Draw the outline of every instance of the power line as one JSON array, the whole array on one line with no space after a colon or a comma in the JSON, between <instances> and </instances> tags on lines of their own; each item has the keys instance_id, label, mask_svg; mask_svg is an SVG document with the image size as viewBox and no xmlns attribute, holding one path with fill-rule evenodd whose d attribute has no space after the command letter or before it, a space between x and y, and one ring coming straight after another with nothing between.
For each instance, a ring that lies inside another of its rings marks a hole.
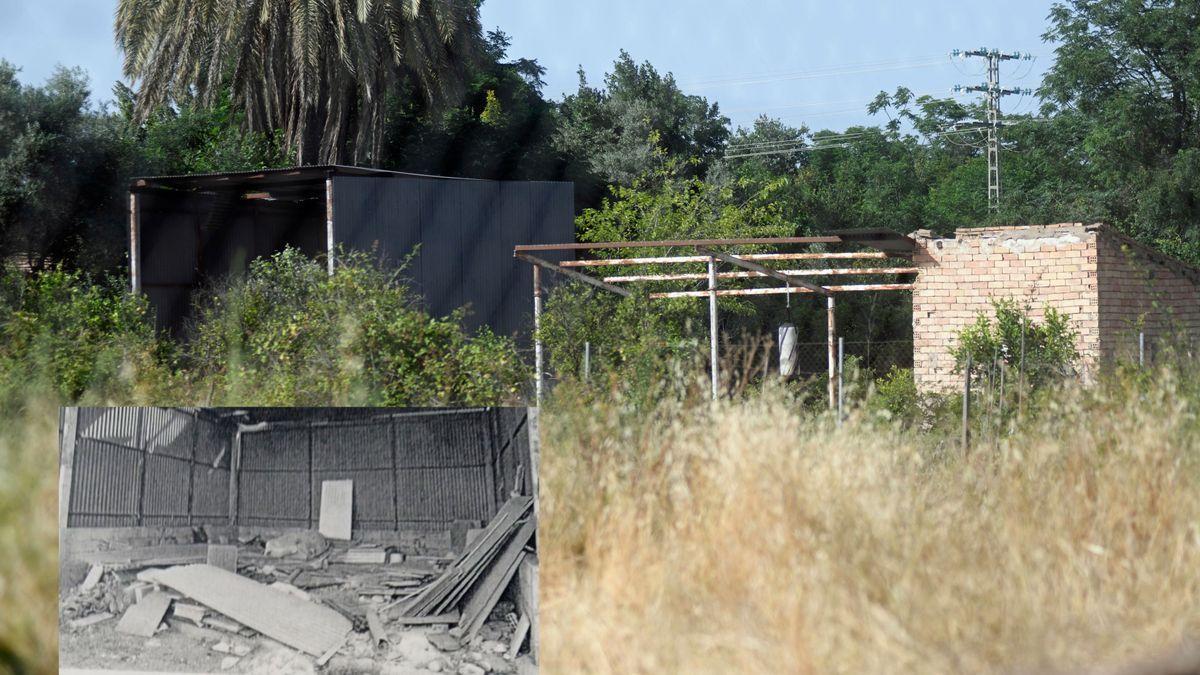
<instances>
[{"instance_id":1,"label":"power line","mask_svg":"<svg viewBox=\"0 0 1200 675\"><path fill-rule=\"evenodd\" d=\"M944 55L902 59L895 59L830 66L808 70L747 75L725 78L719 78L681 83L680 87L697 88L705 88L725 86L735 86L797 80L814 79L826 77L927 67L949 63Z\"/></svg>"},{"instance_id":2,"label":"power line","mask_svg":"<svg viewBox=\"0 0 1200 675\"><path fill-rule=\"evenodd\" d=\"M987 59L987 80L984 84L967 86L956 85L954 91L980 92L985 94L987 105L987 121L970 123L969 128L987 128L988 186L988 199L989 211L998 212L1000 196L999 133L1002 123L1000 119L1000 101L1003 96L1015 94L1029 95L1032 91L1028 89L1001 89L999 78L1000 62L1008 60L1032 60L1031 54L1018 52L1006 53L993 49L982 48L975 50L953 50L951 57L978 57ZM965 129L969 125L962 125Z\"/></svg>"}]
</instances>

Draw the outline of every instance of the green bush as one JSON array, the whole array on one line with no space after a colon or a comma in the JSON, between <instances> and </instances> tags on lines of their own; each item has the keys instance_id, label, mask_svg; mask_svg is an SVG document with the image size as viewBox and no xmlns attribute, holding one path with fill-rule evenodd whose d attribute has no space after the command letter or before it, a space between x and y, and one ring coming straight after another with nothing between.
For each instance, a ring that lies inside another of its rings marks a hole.
<instances>
[{"instance_id":1,"label":"green bush","mask_svg":"<svg viewBox=\"0 0 1200 675\"><path fill-rule=\"evenodd\" d=\"M890 419L894 419L906 425L921 419L921 399L916 386L912 369L893 366L887 373L876 380L873 394L867 401L868 410L883 414Z\"/></svg>"},{"instance_id":2,"label":"green bush","mask_svg":"<svg viewBox=\"0 0 1200 675\"><path fill-rule=\"evenodd\" d=\"M292 248L268 258L255 260L244 278L229 280L202 293L185 352L183 376L191 387L212 393L209 398L232 404L288 405L344 403L351 402L380 405L485 405L514 400L529 377L512 342L483 329L470 336L461 327L462 312L436 319L420 309L418 300L398 278L400 273L381 268L365 253L343 253L332 276L324 264Z\"/></svg>"},{"instance_id":3,"label":"green bush","mask_svg":"<svg viewBox=\"0 0 1200 675\"><path fill-rule=\"evenodd\" d=\"M1023 376L1028 385L1034 388L1073 375L1079 358L1075 345L1077 334L1070 328L1067 316L1050 307L1044 308L1044 320L1039 324L1029 318L1029 307L1020 305L1013 299L993 300L994 318L982 312L977 315L975 322L959 332L956 346L950 351L956 360L956 372L962 372L969 354L973 372L982 372L992 364L1004 366Z\"/></svg>"},{"instance_id":4,"label":"green bush","mask_svg":"<svg viewBox=\"0 0 1200 675\"><path fill-rule=\"evenodd\" d=\"M115 279L96 280L80 272L66 271L60 267L29 275L7 266L0 276L0 405L7 407L24 401L35 386L50 387L62 400L77 401L88 392L97 400L132 397L135 383L132 374L152 367L160 345L156 342L144 299L133 296Z\"/></svg>"}]
</instances>

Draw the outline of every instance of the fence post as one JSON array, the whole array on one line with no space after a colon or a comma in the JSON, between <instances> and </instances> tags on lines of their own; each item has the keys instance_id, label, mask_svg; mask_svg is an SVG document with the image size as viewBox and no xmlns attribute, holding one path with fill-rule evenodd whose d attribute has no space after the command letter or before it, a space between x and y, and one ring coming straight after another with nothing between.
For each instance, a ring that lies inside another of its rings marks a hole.
<instances>
[{"instance_id":1,"label":"fence post","mask_svg":"<svg viewBox=\"0 0 1200 675\"><path fill-rule=\"evenodd\" d=\"M541 331L542 300L540 278L540 266L533 264L532 268L534 311L534 336L535 358L535 403L540 406L543 396L543 349Z\"/></svg>"},{"instance_id":2,"label":"fence post","mask_svg":"<svg viewBox=\"0 0 1200 675\"><path fill-rule=\"evenodd\" d=\"M716 258L710 256L708 262L708 278L709 300L710 328L711 389L712 398L715 402L718 397L719 378L718 351L718 326L716 286L717 282L716 271Z\"/></svg>"},{"instance_id":3,"label":"fence post","mask_svg":"<svg viewBox=\"0 0 1200 675\"><path fill-rule=\"evenodd\" d=\"M585 341L583 359L583 378L585 382L590 382L590 341Z\"/></svg>"},{"instance_id":4,"label":"fence post","mask_svg":"<svg viewBox=\"0 0 1200 675\"><path fill-rule=\"evenodd\" d=\"M1022 315L1022 328L1020 344L1020 356L1018 386L1018 416L1022 416L1024 412L1025 377L1024 373L1025 365L1025 350L1026 332L1027 316Z\"/></svg>"},{"instance_id":5,"label":"fence post","mask_svg":"<svg viewBox=\"0 0 1200 675\"><path fill-rule=\"evenodd\" d=\"M969 451L969 414L971 394L971 377L972 361L971 356L968 352L964 372L963 394L962 409L962 419L961 442L964 455Z\"/></svg>"},{"instance_id":6,"label":"fence post","mask_svg":"<svg viewBox=\"0 0 1200 675\"><path fill-rule=\"evenodd\" d=\"M837 415L838 425L840 426L842 422L844 413L844 396L843 392L844 378L844 338L839 336L837 340L837 369L838 373L837 382Z\"/></svg>"},{"instance_id":7,"label":"fence post","mask_svg":"<svg viewBox=\"0 0 1200 675\"><path fill-rule=\"evenodd\" d=\"M836 398L836 383L835 379L836 357L836 345L835 341L836 331L835 304L834 296L831 294L827 296L827 340L828 382L828 403L831 411L835 409L837 403Z\"/></svg>"},{"instance_id":8,"label":"fence post","mask_svg":"<svg viewBox=\"0 0 1200 675\"><path fill-rule=\"evenodd\" d=\"M1145 367L1145 336L1144 331L1140 331L1138 339L1139 359L1139 367Z\"/></svg>"}]
</instances>

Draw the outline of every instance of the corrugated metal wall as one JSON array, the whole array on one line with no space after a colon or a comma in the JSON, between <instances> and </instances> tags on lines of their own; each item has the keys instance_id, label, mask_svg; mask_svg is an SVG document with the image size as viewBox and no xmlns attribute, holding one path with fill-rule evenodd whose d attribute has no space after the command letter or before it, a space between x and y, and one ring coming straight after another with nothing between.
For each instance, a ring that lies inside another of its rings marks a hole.
<instances>
[{"instance_id":1,"label":"corrugated metal wall","mask_svg":"<svg viewBox=\"0 0 1200 675\"><path fill-rule=\"evenodd\" d=\"M530 493L526 408L476 409L380 410L365 418L328 421L317 408L310 411L311 422L274 421L266 431L243 432L237 487L237 523L243 525L313 528L318 526L322 482L347 478L354 481L353 516L355 529L443 530L456 520L487 522L515 489ZM130 408L79 408L68 522L71 527L160 526L229 522L230 470L236 427L197 410Z\"/></svg>"},{"instance_id":2,"label":"corrugated metal wall","mask_svg":"<svg viewBox=\"0 0 1200 675\"><path fill-rule=\"evenodd\" d=\"M75 456L67 526L98 526L184 525L228 518L229 455L225 450L228 434L216 423L201 416L198 412L175 409L122 407L118 408L80 408L76 436Z\"/></svg>"},{"instance_id":3,"label":"corrugated metal wall","mask_svg":"<svg viewBox=\"0 0 1200 675\"><path fill-rule=\"evenodd\" d=\"M408 271L414 290L421 294L431 314L444 315L464 305L471 305L466 325L470 329L486 324L501 335L527 335L532 309L532 274L529 265L513 259L513 246L526 243L561 243L574 241L573 192L572 183L453 180L435 178L334 176L334 241L355 250L377 251L389 261L400 261L421 246ZM548 253L546 258L559 261L564 256Z\"/></svg>"},{"instance_id":4,"label":"corrugated metal wall","mask_svg":"<svg viewBox=\"0 0 1200 675\"><path fill-rule=\"evenodd\" d=\"M511 490L517 462L516 447L528 448L510 437L524 432L513 420L524 415L526 409L451 409L401 412L382 411L370 419L321 422L318 410L312 423L278 423L268 430L243 434L238 503L238 524L277 527L317 527L323 481L346 479L353 480L353 516L355 529L443 529L455 520L489 521Z\"/></svg>"},{"instance_id":5,"label":"corrugated metal wall","mask_svg":"<svg viewBox=\"0 0 1200 675\"><path fill-rule=\"evenodd\" d=\"M247 201L209 193L163 192L140 192L139 198L141 249L141 284L156 315L156 325L162 329L177 331L191 314L191 294L207 279L226 277L232 270L243 270L253 258L272 254L291 244L313 257L327 251L324 200L296 202Z\"/></svg>"}]
</instances>

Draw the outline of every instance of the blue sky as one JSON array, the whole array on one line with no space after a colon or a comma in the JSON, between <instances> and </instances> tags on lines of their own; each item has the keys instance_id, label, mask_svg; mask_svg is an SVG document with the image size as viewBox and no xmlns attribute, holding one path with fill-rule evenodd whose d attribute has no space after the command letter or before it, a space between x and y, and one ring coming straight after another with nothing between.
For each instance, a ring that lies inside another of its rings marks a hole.
<instances>
[{"instance_id":1,"label":"blue sky","mask_svg":"<svg viewBox=\"0 0 1200 675\"><path fill-rule=\"evenodd\" d=\"M983 79L981 61L952 61L947 55L952 49L984 47L1030 52L1038 58L1028 63L1011 62L1002 71L1003 85L1036 88L1053 58L1053 46L1041 42L1052 0L930 0L907 2L887 0L771 0L756 2L721 0L608 0L592 2L556 0L486 0L482 8L485 28L501 28L513 39L509 56L536 58L547 70L545 95L555 99L576 88L576 70L582 65L593 83L599 83L622 47L639 61L648 60L661 72L671 71L685 90L715 100L735 123L749 124L760 112L812 128L840 129L852 124L881 122L865 113L865 105L876 93L903 85L918 93L949 96L953 84L975 84ZM57 64L83 67L89 72L97 98L108 98L111 82L120 77L120 58L112 39L113 0L0 0L0 56L22 67L22 81L40 83ZM1034 106L1031 99L1006 98L1007 112L1026 112Z\"/></svg>"}]
</instances>

